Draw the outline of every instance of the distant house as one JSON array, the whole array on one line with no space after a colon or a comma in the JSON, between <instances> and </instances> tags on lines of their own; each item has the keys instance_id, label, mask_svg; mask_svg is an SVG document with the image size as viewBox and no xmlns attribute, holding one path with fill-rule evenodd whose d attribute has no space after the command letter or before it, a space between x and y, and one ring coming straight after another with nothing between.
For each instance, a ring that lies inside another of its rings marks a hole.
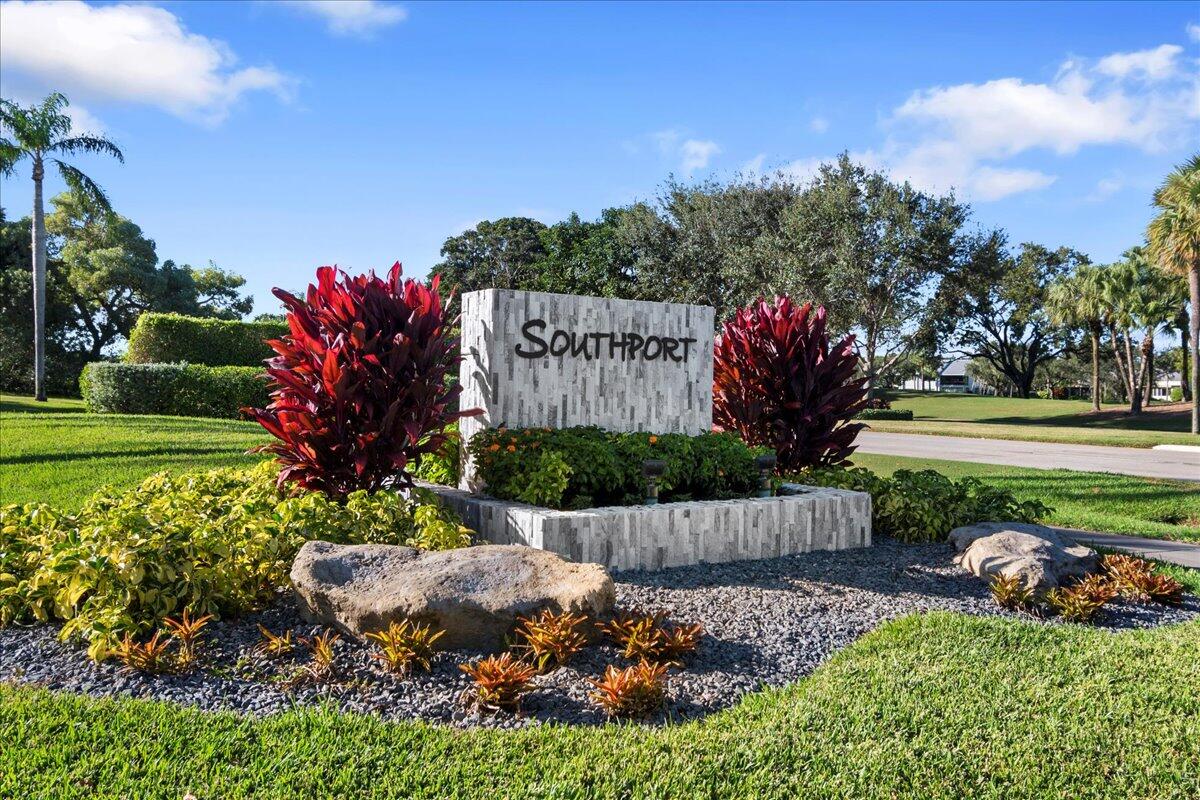
<instances>
[{"instance_id":1,"label":"distant house","mask_svg":"<svg viewBox=\"0 0 1200 800\"><path fill-rule=\"evenodd\" d=\"M932 377L918 374L905 380L901 388L912 390L943 392L977 393L981 388L977 381L966 373L970 360L966 358L959 358L950 361L943 366L936 376Z\"/></svg>"},{"instance_id":2,"label":"distant house","mask_svg":"<svg viewBox=\"0 0 1200 800\"><path fill-rule=\"evenodd\" d=\"M1173 372L1157 378L1152 389L1152 399L1164 401L1169 401L1171 397L1171 390L1177 388L1181 390L1183 385L1180 372Z\"/></svg>"}]
</instances>

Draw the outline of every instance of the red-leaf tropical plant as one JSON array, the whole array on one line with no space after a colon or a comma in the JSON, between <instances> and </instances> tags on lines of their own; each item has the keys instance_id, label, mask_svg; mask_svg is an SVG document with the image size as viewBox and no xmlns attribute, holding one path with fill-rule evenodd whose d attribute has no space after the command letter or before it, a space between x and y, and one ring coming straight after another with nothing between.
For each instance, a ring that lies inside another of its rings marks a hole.
<instances>
[{"instance_id":1,"label":"red-leaf tropical plant","mask_svg":"<svg viewBox=\"0 0 1200 800\"><path fill-rule=\"evenodd\" d=\"M737 432L749 445L773 447L781 470L792 470L811 466L844 464L855 448L853 441L864 425L849 421L866 406L865 378L856 375L857 358L852 335L831 346L826 327L826 313L824 307L798 306L787 297L778 297L772 302L760 299L727 321L715 346L713 416L716 429Z\"/></svg>"},{"instance_id":2,"label":"red-leaf tropical plant","mask_svg":"<svg viewBox=\"0 0 1200 800\"><path fill-rule=\"evenodd\" d=\"M291 481L338 498L354 491L412 485L411 469L420 454L438 450L444 442L446 424L473 412L452 411L461 387L446 385L445 379L460 363L458 340L448 335L449 323L436 276L430 286L411 279L402 280L398 261L383 280L372 273L352 277L334 267L321 267L304 300L278 288L273 291L288 310L289 335L267 342L278 355L266 361L273 383L272 400L266 409L246 409L277 441L257 449L274 454L282 465L279 484Z\"/></svg>"}]
</instances>

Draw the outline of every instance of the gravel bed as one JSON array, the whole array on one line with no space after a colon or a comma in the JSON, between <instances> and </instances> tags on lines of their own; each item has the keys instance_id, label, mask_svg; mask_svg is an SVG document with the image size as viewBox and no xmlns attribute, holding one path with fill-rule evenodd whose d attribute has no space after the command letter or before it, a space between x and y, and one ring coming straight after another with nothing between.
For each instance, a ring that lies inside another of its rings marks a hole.
<instances>
[{"instance_id":1,"label":"gravel bed","mask_svg":"<svg viewBox=\"0 0 1200 800\"><path fill-rule=\"evenodd\" d=\"M948 545L907 545L884 539L869 548L835 552L820 552L763 561L684 567L652 573L630 572L616 574L618 607L667 612L672 621L703 624L706 636L685 669L671 673L666 710L653 722L694 718L731 706L745 693L790 682L811 672L829 656L888 619L911 613L942 609L977 615L1010 615L993 605L984 583L952 564ZM318 630L299 619L289 596L263 612L209 626L203 665L187 674L155 676L121 673L117 663L90 663L81 647L58 643L56 624L0 629L0 679L99 696L125 696L168 700L210 710L225 709L258 715L276 713L300 705L321 703L395 719L420 719L459 726L515 727L549 721L596 725L606 718L589 700L587 678L599 676L607 663L625 663L607 644L588 647L567 666L537 679L539 688L525 699L521 716L480 714L466 709L460 699L469 682L456 665L477 655L460 651L439 652L430 671L399 679L380 668L364 647L343 639L337 646L337 675L321 684L285 686L285 678L303 665L306 653L274 662L252 652L260 640L259 623L277 633L289 629L308 637ZM1200 598L1189 595L1180 607L1113 602L1101 612L1097 625L1112 629L1146 627L1200 618Z\"/></svg>"}]
</instances>

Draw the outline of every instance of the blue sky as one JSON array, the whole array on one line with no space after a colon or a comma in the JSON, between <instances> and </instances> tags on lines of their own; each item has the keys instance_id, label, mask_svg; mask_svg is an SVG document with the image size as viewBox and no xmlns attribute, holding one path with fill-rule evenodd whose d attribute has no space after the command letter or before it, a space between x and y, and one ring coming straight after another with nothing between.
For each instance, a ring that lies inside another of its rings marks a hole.
<instances>
[{"instance_id":1,"label":"blue sky","mask_svg":"<svg viewBox=\"0 0 1200 800\"><path fill-rule=\"evenodd\" d=\"M246 275L260 311L276 309L270 286L304 286L319 264L336 263L354 271L404 261L408 274L425 275L445 238L484 218L526 214L550 223L573 211L594 217L602 208L651 197L669 173L696 178L781 168L800 178L840 150L931 189L955 188L972 203L977 224L1006 228L1014 240L1073 246L1104 262L1138 241L1150 215L1149 196L1162 175L1200 146L1200 13L1194 3L1010 4L490 4L223 2L34 5L6 0L0 6L0 91L26 101L58 88L72 98L80 128L100 128L126 151L126 165L88 160L83 165L158 245L159 258L226 267ZM0 183L3 205L12 217L29 212L28 174Z\"/></svg>"}]
</instances>

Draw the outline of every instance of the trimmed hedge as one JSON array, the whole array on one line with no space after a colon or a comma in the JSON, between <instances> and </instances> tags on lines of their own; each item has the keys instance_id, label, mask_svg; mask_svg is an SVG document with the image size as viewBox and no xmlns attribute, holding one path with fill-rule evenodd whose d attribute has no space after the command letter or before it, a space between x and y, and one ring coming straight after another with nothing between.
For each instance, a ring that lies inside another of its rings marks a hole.
<instances>
[{"instance_id":1,"label":"trimmed hedge","mask_svg":"<svg viewBox=\"0 0 1200 800\"><path fill-rule=\"evenodd\" d=\"M97 362L86 365L80 377L81 393L89 411L99 413L143 414L229 418L239 418L243 407L264 407L269 400L269 389L263 369L258 367L224 366L217 367L189 364L132 364L109 362Z\"/></svg>"},{"instance_id":2,"label":"trimmed hedge","mask_svg":"<svg viewBox=\"0 0 1200 800\"><path fill-rule=\"evenodd\" d=\"M913 411L909 409L877 408L867 408L859 412L855 417L857 420L902 420L909 421L913 420Z\"/></svg>"},{"instance_id":3,"label":"trimmed hedge","mask_svg":"<svg viewBox=\"0 0 1200 800\"><path fill-rule=\"evenodd\" d=\"M281 337L288 332L288 324L280 322L248 322L192 317L175 314L148 312L140 316L131 333L125 361L132 364L167 364L184 363L212 366L262 367L264 360L275 355L264 341Z\"/></svg>"},{"instance_id":4,"label":"trimmed hedge","mask_svg":"<svg viewBox=\"0 0 1200 800\"><path fill-rule=\"evenodd\" d=\"M641 473L644 460L661 458L667 465L658 486L662 502L734 498L752 495L760 482L755 457L772 452L766 447L749 447L733 433L677 434L619 433L588 425L563 429L536 428L516 429L500 428L483 430L473 436L468 448L490 496L559 509L577 509L618 505L639 505L645 501L645 479Z\"/></svg>"}]
</instances>

